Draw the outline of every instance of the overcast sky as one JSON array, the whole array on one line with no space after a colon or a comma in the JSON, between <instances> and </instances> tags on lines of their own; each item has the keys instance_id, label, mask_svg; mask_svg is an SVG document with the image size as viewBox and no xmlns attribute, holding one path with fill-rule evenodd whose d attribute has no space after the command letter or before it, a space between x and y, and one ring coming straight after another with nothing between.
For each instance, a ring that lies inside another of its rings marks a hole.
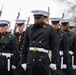
<instances>
[{"instance_id":1,"label":"overcast sky","mask_svg":"<svg viewBox=\"0 0 76 75\"><path fill-rule=\"evenodd\" d=\"M11 21L11 27L15 26L13 24L15 23L15 19L17 18L18 13L21 7L21 10L20 19L27 19L27 17L31 16L30 21L30 23L33 23L33 14L32 16L31 10L44 10L48 11L48 7L50 7L50 17L62 17L62 12L63 14L65 7L64 9L64 5L56 0L0 0L0 10L3 4L2 16L1 14L1 19L6 19L10 21Z\"/></svg>"}]
</instances>

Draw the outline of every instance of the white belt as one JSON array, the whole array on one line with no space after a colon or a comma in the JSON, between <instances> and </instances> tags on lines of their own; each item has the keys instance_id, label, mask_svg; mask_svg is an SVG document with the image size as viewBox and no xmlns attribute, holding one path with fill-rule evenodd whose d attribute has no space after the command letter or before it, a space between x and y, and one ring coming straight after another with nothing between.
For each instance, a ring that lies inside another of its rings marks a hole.
<instances>
[{"instance_id":1,"label":"white belt","mask_svg":"<svg viewBox=\"0 0 76 75\"><path fill-rule=\"evenodd\" d=\"M7 59L7 70L10 71L10 59L13 54L14 53L4 53L0 52L0 55L5 56Z\"/></svg>"},{"instance_id":2,"label":"white belt","mask_svg":"<svg viewBox=\"0 0 76 75\"><path fill-rule=\"evenodd\" d=\"M29 50L42 52L47 53L48 53L48 50L47 50L43 48L33 47L29 47Z\"/></svg>"},{"instance_id":3,"label":"white belt","mask_svg":"<svg viewBox=\"0 0 76 75\"><path fill-rule=\"evenodd\" d=\"M0 52L1 57L2 56L6 56L6 58L10 57L14 54L12 53L6 53Z\"/></svg>"}]
</instances>

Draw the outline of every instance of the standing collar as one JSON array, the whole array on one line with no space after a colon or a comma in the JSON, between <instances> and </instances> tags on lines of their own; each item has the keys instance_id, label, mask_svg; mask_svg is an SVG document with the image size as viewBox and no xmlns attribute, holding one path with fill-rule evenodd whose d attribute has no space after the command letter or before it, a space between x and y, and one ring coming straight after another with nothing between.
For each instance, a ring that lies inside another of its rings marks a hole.
<instances>
[{"instance_id":1,"label":"standing collar","mask_svg":"<svg viewBox=\"0 0 76 75\"><path fill-rule=\"evenodd\" d=\"M31 26L31 29L35 27L41 27L46 28L46 24L44 22L38 25L34 24Z\"/></svg>"}]
</instances>

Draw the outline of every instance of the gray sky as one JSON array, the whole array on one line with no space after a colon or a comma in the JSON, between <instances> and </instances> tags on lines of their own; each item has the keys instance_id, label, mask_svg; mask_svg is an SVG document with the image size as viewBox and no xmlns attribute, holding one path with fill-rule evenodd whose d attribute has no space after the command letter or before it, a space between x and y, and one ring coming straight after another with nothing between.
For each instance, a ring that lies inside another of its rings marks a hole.
<instances>
[{"instance_id":1,"label":"gray sky","mask_svg":"<svg viewBox=\"0 0 76 75\"><path fill-rule=\"evenodd\" d=\"M12 29L15 23L15 20L17 16L20 9L21 7L21 12L20 19L27 19L27 17L31 16L30 20L30 23L33 23L33 14L32 16L31 10L35 10L36 9L40 10L44 10L48 11L48 7L50 7L50 17L62 17L62 12L63 14L65 7L64 9L64 5L56 0L0 0L0 10L2 5L3 5L3 9L1 19L6 19L10 21L11 21L11 25ZM31 12L31 15L30 14Z\"/></svg>"}]
</instances>

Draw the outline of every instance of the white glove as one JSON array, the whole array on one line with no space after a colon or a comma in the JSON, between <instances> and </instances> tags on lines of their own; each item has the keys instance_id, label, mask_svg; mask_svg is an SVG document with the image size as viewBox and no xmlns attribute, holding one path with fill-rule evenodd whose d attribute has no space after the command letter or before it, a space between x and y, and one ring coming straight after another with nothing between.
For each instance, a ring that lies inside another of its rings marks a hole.
<instances>
[{"instance_id":1,"label":"white glove","mask_svg":"<svg viewBox=\"0 0 76 75\"><path fill-rule=\"evenodd\" d=\"M56 64L51 63L50 66L50 67L52 70L56 70L57 69Z\"/></svg>"},{"instance_id":2,"label":"white glove","mask_svg":"<svg viewBox=\"0 0 76 75\"><path fill-rule=\"evenodd\" d=\"M64 63L61 67L61 69L66 69L67 67L66 63L65 65Z\"/></svg>"},{"instance_id":3,"label":"white glove","mask_svg":"<svg viewBox=\"0 0 76 75\"><path fill-rule=\"evenodd\" d=\"M69 51L69 54L72 55L75 53L73 51Z\"/></svg>"},{"instance_id":4,"label":"white glove","mask_svg":"<svg viewBox=\"0 0 76 75\"><path fill-rule=\"evenodd\" d=\"M73 69L75 70L76 69L76 65L73 65Z\"/></svg>"},{"instance_id":5,"label":"white glove","mask_svg":"<svg viewBox=\"0 0 76 75\"><path fill-rule=\"evenodd\" d=\"M12 65L11 69L12 67L12 69L16 69L16 66Z\"/></svg>"},{"instance_id":6,"label":"white glove","mask_svg":"<svg viewBox=\"0 0 76 75\"><path fill-rule=\"evenodd\" d=\"M59 51L59 55L62 56L63 55L63 51Z\"/></svg>"},{"instance_id":7,"label":"white glove","mask_svg":"<svg viewBox=\"0 0 76 75\"><path fill-rule=\"evenodd\" d=\"M21 64L22 68L26 71L26 64L24 63L25 64Z\"/></svg>"}]
</instances>

